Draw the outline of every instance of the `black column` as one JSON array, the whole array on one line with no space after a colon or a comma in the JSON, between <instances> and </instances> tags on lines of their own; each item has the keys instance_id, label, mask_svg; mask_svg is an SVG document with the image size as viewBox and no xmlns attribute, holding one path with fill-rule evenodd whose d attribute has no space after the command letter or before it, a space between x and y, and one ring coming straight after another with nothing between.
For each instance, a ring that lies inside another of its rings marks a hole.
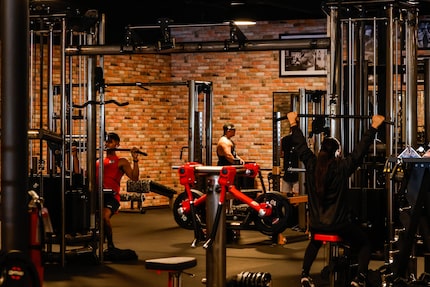
<instances>
[{"instance_id":1,"label":"black column","mask_svg":"<svg viewBox=\"0 0 430 287\"><path fill-rule=\"evenodd\" d=\"M29 234L27 203L28 161L28 137L27 133L28 125L28 93L29 29L29 0L2 0L0 5L1 53L1 182L1 241L3 250L8 251L13 249L28 252Z\"/></svg>"}]
</instances>

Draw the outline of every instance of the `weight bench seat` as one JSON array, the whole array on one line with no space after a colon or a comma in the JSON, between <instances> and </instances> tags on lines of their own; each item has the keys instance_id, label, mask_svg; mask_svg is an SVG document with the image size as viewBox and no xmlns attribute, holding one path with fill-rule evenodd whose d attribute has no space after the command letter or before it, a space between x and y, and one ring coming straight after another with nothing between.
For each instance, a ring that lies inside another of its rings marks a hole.
<instances>
[{"instance_id":1,"label":"weight bench seat","mask_svg":"<svg viewBox=\"0 0 430 287\"><path fill-rule=\"evenodd\" d=\"M342 242L342 240L340 236L335 234L325 234L318 233L314 234L314 240L321 241L323 241L323 243L331 242L332 243L338 243Z\"/></svg>"},{"instance_id":2,"label":"weight bench seat","mask_svg":"<svg viewBox=\"0 0 430 287\"><path fill-rule=\"evenodd\" d=\"M346 286L350 284L351 267L349 247L342 239L339 235L335 234L321 233L317 233L313 234L314 241L321 241L324 245L328 245L328 257L326 249L324 256L324 260L327 265L323 269L322 274L326 274L329 279L329 287L341 287ZM343 266L341 269L341 265Z\"/></svg>"},{"instance_id":3,"label":"weight bench seat","mask_svg":"<svg viewBox=\"0 0 430 287\"><path fill-rule=\"evenodd\" d=\"M158 258L145 260L145 265L146 269L152 270L156 270L157 272L166 271L168 272L168 287L182 287L182 280L181 275L184 271L186 269L194 267L197 265L197 259L193 257L166 257L164 258Z\"/></svg>"},{"instance_id":4,"label":"weight bench seat","mask_svg":"<svg viewBox=\"0 0 430 287\"><path fill-rule=\"evenodd\" d=\"M152 259L145 260L145 267L148 269L154 270L173 271L181 271L190 268L195 267L197 264L197 259L193 257L168 257L164 258L160 258Z\"/></svg>"}]
</instances>

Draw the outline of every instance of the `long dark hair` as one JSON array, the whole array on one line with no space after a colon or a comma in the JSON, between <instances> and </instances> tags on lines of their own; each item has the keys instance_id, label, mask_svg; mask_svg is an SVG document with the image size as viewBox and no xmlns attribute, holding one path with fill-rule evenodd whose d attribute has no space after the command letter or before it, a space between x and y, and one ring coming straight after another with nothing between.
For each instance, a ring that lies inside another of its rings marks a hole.
<instances>
[{"instance_id":1,"label":"long dark hair","mask_svg":"<svg viewBox=\"0 0 430 287\"><path fill-rule=\"evenodd\" d=\"M340 150L340 146L338 140L334 139L335 138L326 137L321 144L321 148L318 154L317 159L315 171L315 177L316 181L315 184L316 188L316 192L320 200L322 199L325 191L326 185L326 178L329 166L332 162L336 160L336 151Z\"/></svg>"}]
</instances>

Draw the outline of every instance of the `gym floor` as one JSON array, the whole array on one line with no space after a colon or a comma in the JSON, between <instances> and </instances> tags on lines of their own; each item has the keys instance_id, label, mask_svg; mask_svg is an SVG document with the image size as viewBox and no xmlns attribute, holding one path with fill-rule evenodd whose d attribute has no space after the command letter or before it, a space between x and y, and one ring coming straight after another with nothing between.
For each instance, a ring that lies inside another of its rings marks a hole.
<instances>
[{"instance_id":1,"label":"gym floor","mask_svg":"<svg viewBox=\"0 0 430 287\"><path fill-rule=\"evenodd\" d=\"M167 207L147 210L145 214L135 211L122 210L112 218L115 244L117 248L135 250L139 260L116 262L94 262L88 254L79 255L74 260L68 260L64 266L57 264L46 264L43 287L84 287L88 286L119 287L134 287L138 286L153 287L167 287L168 277L166 272L157 273L156 271L146 269L143 261L147 259L176 256L189 256L197 258L197 266L185 271L195 276L183 274L182 281L184 287L205 286L201 281L205 278L206 268L206 250L200 245L192 249L193 231L184 229L178 226L174 220L172 210ZM286 286L291 287L300 286L300 274L303 255L308 241L304 232L288 229L283 232L287 243L273 245L271 240L268 236L253 230L241 230L237 242L227 244L226 255L226 277L229 278L244 271L270 273L272 280L271 287ZM314 279L316 286L328 286L328 282L322 278L320 273L324 266L324 253L322 249L313 266L311 275ZM383 261L371 261L370 269L376 269L383 265Z\"/></svg>"}]
</instances>

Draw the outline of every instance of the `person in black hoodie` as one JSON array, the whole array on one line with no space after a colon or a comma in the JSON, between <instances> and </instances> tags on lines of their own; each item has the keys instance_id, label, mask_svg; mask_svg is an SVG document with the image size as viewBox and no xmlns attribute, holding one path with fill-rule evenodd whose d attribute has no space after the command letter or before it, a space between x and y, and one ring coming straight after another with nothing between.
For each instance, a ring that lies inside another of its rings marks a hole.
<instances>
[{"instance_id":1,"label":"person in black hoodie","mask_svg":"<svg viewBox=\"0 0 430 287\"><path fill-rule=\"evenodd\" d=\"M385 118L380 115L373 115L371 127L365 133L350 155L344 158L341 157L341 146L337 139L330 137L325 137L317 156L308 148L306 139L297 125L297 112L289 112L287 117L290 124L293 141L300 159L304 163L306 171L306 188L308 196L311 239L306 249L302 266L301 285L307 287L314 286L310 275L310 269L323 242L314 240L312 234L317 233L334 233L338 235L354 249L358 251L358 273L351 283L353 287L365 286L366 279L371 253L370 242L367 235L358 224L353 223L349 213L350 207L345 203L349 177L354 173L361 163L374 139L380 125L384 122Z\"/></svg>"}]
</instances>

